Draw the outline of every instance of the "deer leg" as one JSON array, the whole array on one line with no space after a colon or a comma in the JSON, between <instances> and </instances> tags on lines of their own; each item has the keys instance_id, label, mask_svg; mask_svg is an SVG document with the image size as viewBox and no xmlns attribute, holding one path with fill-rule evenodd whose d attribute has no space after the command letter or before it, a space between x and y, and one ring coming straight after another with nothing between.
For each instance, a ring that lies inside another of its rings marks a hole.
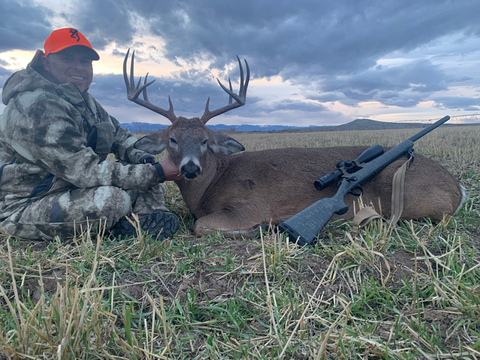
<instances>
[{"instance_id":1,"label":"deer leg","mask_svg":"<svg viewBox=\"0 0 480 360\"><path fill-rule=\"evenodd\" d=\"M239 208L231 210L226 210L224 209L202 217L197 220L194 225L194 233L198 236L203 236L214 233L219 231L226 236L253 236L258 233L258 226L263 221L257 221L250 209L247 210Z\"/></svg>"}]
</instances>

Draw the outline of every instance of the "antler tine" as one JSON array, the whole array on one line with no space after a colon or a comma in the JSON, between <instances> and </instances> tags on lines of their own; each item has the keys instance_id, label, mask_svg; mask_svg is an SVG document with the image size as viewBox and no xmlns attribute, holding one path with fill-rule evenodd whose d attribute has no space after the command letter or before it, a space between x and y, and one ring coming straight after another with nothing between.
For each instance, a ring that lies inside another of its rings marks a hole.
<instances>
[{"instance_id":1,"label":"antler tine","mask_svg":"<svg viewBox=\"0 0 480 360\"><path fill-rule=\"evenodd\" d=\"M146 86L149 86L147 85L146 85L143 91L143 96L145 101L149 102L148 96L147 93ZM145 76L144 83L144 85L147 84L147 81L149 73L147 72ZM139 81L139 83L141 79L140 77Z\"/></svg>"},{"instance_id":2,"label":"antler tine","mask_svg":"<svg viewBox=\"0 0 480 360\"><path fill-rule=\"evenodd\" d=\"M130 79L127 73L127 62L129 55L130 48L128 50L124 60L123 67L123 74L126 87L127 91L127 97L129 100L134 102L169 119L172 123L177 120L177 118L173 110L173 105L169 96L169 106L170 106L168 111L152 104L150 102L147 95L147 87L152 84L155 80L147 82L148 76L148 72L146 75L144 80L143 85L140 86L142 80L141 76L135 86L134 71L134 50L132 53L130 71ZM141 93L143 94L143 100L138 98Z\"/></svg>"},{"instance_id":3,"label":"antler tine","mask_svg":"<svg viewBox=\"0 0 480 360\"><path fill-rule=\"evenodd\" d=\"M229 88L231 92L233 92L233 88L232 86L230 77L228 78L229 84ZM229 104L232 104L232 97L230 94L229 99Z\"/></svg>"},{"instance_id":4,"label":"antler tine","mask_svg":"<svg viewBox=\"0 0 480 360\"><path fill-rule=\"evenodd\" d=\"M240 71L240 87L238 95L234 93L231 82L229 77L229 89L222 84L217 77L217 81L222 89L229 95L229 100L228 105L213 111L209 111L209 102L210 98L208 98L205 109L205 111L201 119L204 124L205 124L212 118L219 115L236 108L245 105L246 101L246 95L249 81L250 77L250 70L248 64L246 60L244 60L246 67L247 72L245 81L244 78L244 73L242 65L240 60L237 55ZM232 97L236 102L232 104Z\"/></svg>"},{"instance_id":5,"label":"antler tine","mask_svg":"<svg viewBox=\"0 0 480 360\"><path fill-rule=\"evenodd\" d=\"M130 70L130 84L132 88L135 84L134 77L134 65L135 51L133 51L132 54ZM140 83L141 78L140 78L138 83L137 88Z\"/></svg>"}]
</instances>

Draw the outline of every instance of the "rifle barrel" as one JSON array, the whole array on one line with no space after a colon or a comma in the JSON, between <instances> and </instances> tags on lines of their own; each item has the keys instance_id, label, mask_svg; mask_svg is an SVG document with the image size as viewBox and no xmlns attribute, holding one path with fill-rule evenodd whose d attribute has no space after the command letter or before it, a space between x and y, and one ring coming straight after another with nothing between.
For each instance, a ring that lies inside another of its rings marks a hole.
<instances>
[{"instance_id":1,"label":"rifle barrel","mask_svg":"<svg viewBox=\"0 0 480 360\"><path fill-rule=\"evenodd\" d=\"M424 129L408 139L414 142L433 130L449 120L450 118L451 117L447 115L441 119L430 125Z\"/></svg>"}]
</instances>

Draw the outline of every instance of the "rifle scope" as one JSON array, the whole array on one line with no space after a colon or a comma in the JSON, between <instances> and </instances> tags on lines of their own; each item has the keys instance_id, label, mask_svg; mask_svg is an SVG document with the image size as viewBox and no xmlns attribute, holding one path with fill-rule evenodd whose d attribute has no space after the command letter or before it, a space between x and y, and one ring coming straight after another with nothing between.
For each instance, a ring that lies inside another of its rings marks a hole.
<instances>
[{"instance_id":1,"label":"rifle scope","mask_svg":"<svg viewBox=\"0 0 480 360\"><path fill-rule=\"evenodd\" d=\"M357 171L362 167L359 166L372 160L383 154L384 152L383 148L378 144L370 147L360 154L355 161L348 160L346 161L340 161L337 165L338 170L330 172L315 181L314 184L315 188L320 191L324 189L331 184L338 181L344 173L341 169L342 168L349 173Z\"/></svg>"}]
</instances>

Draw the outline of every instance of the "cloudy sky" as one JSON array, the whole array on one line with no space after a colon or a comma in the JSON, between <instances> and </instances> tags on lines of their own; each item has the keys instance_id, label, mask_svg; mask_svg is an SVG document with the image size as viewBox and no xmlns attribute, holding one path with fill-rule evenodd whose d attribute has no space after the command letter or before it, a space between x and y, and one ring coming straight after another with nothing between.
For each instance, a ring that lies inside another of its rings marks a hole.
<instances>
[{"instance_id":1,"label":"cloudy sky","mask_svg":"<svg viewBox=\"0 0 480 360\"><path fill-rule=\"evenodd\" d=\"M168 107L168 95L172 98L176 115L200 116L210 95L210 109L224 106L229 99L217 84L216 77L226 84L231 77L234 89L238 91L239 71L236 56L247 60L252 70L246 105L211 120L211 124L276 124L301 126L342 124L360 117L388 121L426 121L447 115L480 121L471 114L480 114L480 0L474 0L295 0L131 0L85 0L67 3L61 0L0 0L3 17L0 23L0 81L2 85L11 73L25 67L53 29L74 26L88 38L102 58L94 64L95 77L90 91L109 112L121 122L141 121L168 124L167 120L127 100L122 75L122 62L128 47L136 51L136 77L143 76L147 71L156 82L149 87L149 101L161 107Z\"/></svg>"}]
</instances>

